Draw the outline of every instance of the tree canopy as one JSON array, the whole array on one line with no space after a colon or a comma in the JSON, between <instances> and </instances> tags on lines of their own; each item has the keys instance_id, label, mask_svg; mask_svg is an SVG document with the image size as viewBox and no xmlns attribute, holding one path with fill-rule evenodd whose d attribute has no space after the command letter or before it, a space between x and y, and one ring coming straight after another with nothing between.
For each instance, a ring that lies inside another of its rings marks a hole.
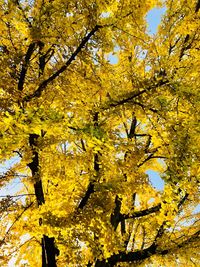
<instances>
[{"instance_id":1,"label":"tree canopy","mask_svg":"<svg viewBox=\"0 0 200 267\"><path fill-rule=\"evenodd\" d=\"M0 162L6 166L12 159L14 163L4 171L0 170L0 184L1 188L11 185L18 179L21 185L18 193L0 196L0 256L1 266L8 266L10 259L16 261L14 266L54 267L72 266L103 267L126 266L200 266L200 239L199 185L200 179L200 78L200 0L149 0L145 1L133 0L66 0L0 0ZM149 34L146 16L151 9L162 7L166 10L156 34ZM148 174L149 170L157 172L164 182L163 190L154 187Z\"/></svg>"}]
</instances>

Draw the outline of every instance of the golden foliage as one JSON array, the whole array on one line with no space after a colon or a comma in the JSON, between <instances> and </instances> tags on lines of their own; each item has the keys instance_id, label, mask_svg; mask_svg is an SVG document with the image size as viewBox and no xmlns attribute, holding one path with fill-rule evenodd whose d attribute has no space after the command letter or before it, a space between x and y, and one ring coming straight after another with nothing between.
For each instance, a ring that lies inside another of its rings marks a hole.
<instances>
[{"instance_id":1,"label":"golden foliage","mask_svg":"<svg viewBox=\"0 0 200 267\"><path fill-rule=\"evenodd\" d=\"M1 167L0 184L3 192L18 179L21 185L19 192L1 198L0 214L1 218L0 239L1 253L0 258L1 266L8 266L10 259L16 259L15 266L98 266L196 266L200 264L198 251L200 230L199 197L200 168L199 163L200 138L199 107L200 84L199 80L200 58L199 34L200 24L199 14L200 4L199 0L133 1L114 0L110 1L94 0L66 1L62 0L46 1L28 1L0 0L0 113L0 155ZM148 11L156 7L167 8L157 33L153 36L148 33L146 18ZM157 172L165 184L163 190L153 187L152 178L147 175L149 170ZM14 163L7 169L8 164L14 157ZM7 170L3 172L3 163Z\"/></svg>"}]
</instances>

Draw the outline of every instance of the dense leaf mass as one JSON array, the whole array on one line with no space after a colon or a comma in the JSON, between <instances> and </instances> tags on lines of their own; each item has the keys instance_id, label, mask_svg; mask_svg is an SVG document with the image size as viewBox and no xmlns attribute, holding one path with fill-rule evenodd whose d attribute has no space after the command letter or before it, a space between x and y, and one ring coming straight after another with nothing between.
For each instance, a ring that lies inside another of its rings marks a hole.
<instances>
[{"instance_id":1,"label":"dense leaf mass","mask_svg":"<svg viewBox=\"0 0 200 267\"><path fill-rule=\"evenodd\" d=\"M79 0L0 0L0 162L0 184L2 193L0 197L0 256L1 266L59 267L68 266L76 267L153 266L200 266L199 248L200 244L200 214L199 210L200 154L200 78L200 0L194 0L129 0ZM166 9L156 34L152 35L148 32L147 15L152 8L162 8ZM154 177L148 176L149 171L159 174L165 184L162 190L154 187ZM4 189L13 187L18 182L18 192Z\"/></svg>"}]
</instances>

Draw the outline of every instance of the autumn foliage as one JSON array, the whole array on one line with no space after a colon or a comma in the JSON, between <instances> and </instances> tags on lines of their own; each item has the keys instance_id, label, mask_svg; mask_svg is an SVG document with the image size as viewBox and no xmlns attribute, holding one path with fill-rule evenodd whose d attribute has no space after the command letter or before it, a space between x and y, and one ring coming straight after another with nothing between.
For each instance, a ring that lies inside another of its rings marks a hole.
<instances>
[{"instance_id":1,"label":"autumn foliage","mask_svg":"<svg viewBox=\"0 0 200 267\"><path fill-rule=\"evenodd\" d=\"M146 1L134 0L82 0L78 1L70 0L0 0L0 162L5 168L12 159L13 164L4 171L0 167L0 180L1 192L5 192L5 188L15 183L16 179L20 182L20 189L13 194L9 191L0 197L0 266L9 267L9 261L15 262L12 266L49 267L77 266L84 267L147 266L200 266L200 256L199 252L200 240L199 184L200 180L200 78L200 0L150 0ZM146 14L153 8L165 8L166 10L156 34L149 35ZM153 177L148 176L149 171L157 172L165 184L163 190L153 187Z\"/></svg>"}]
</instances>

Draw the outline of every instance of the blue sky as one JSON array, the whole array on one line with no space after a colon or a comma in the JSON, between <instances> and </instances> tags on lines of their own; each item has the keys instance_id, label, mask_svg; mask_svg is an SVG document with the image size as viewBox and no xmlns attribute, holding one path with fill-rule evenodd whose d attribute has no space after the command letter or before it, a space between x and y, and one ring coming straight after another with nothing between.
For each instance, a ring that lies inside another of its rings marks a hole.
<instances>
[{"instance_id":1,"label":"blue sky","mask_svg":"<svg viewBox=\"0 0 200 267\"><path fill-rule=\"evenodd\" d=\"M22 187L22 182L21 184L20 178L15 178L13 182L8 184L6 187L2 188L0 188L0 196L4 196L10 194L14 194L18 192ZM6 161L4 164L0 164L0 175L4 174L5 173L15 164L20 160L19 157L12 157L11 159Z\"/></svg>"},{"instance_id":2,"label":"blue sky","mask_svg":"<svg viewBox=\"0 0 200 267\"><path fill-rule=\"evenodd\" d=\"M150 10L147 14L146 18L148 25L148 26L147 30L148 34L152 35L156 34L157 31L163 15L165 13L166 9L165 7L161 8L154 8ZM117 56L110 53L110 56L109 54L108 58L111 64L117 64L118 62L118 58ZM116 50L117 52L117 49Z\"/></svg>"},{"instance_id":3,"label":"blue sky","mask_svg":"<svg viewBox=\"0 0 200 267\"><path fill-rule=\"evenodd\" d=\"M148 170L147 172L146 170L146 174L150 177L149 178L153 187L159 190L163 190L164 186L164 182L161 178L158 172L152 170Z\"/></svg>"},{"instance_id":4,"label":"blue sky","mask_svg":"<svg viewBox=\"0 0 200 267\"><path fill-rule=\"evenodd\" d=\"M160 24L162 17L166 10L166 8L153 8L153 9L149 11L146 18L149 26L148 29L148 33L152 35L152 34L156 34L158 27L159 23Z\"/></svg>"},{"instance_id":5,"label":"blue sky","mask_svg":"<svg viewBox=\"0 0 200 267\"><path fill-rule=\"evenodd\" d=\"M158 27L161 21L162 17L166 10L166 8L153 8L153 9L149 11L146 17L148 25L148 32L151 36L152 35L156 34ZM147 173L153 186L154 187L159 190L163 190L164 186L164 182L161 178L158 172L156 172L152 170L149 170L145 173Z\"/></svg>"}]
</instances>

